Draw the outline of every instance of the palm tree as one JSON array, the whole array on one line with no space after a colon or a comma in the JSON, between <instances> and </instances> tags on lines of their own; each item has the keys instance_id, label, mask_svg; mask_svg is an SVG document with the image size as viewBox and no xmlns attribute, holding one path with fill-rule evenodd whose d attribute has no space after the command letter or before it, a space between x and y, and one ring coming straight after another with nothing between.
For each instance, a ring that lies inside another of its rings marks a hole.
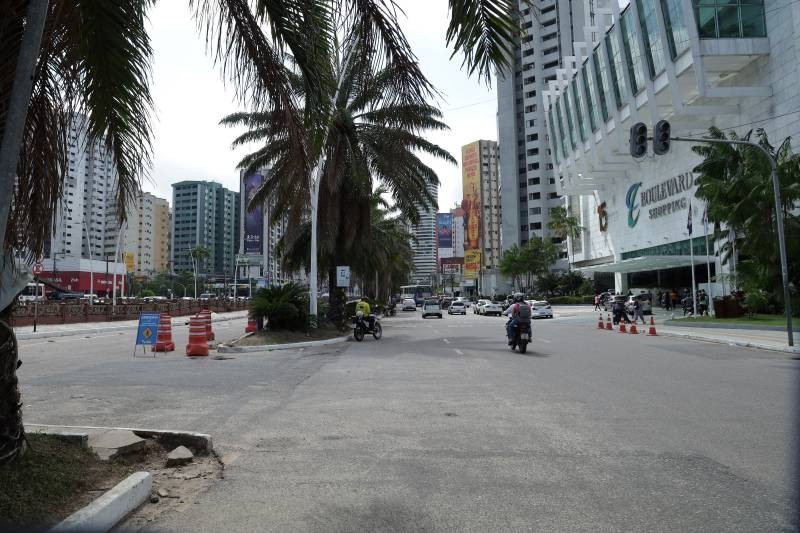
<instances>
[{"instance_id":1,"label":"palm tree","mask_svg":"<svg viewBox=\"0 0 800 533\"><path fill-rule=\"evenodd\" d=\"M89 137L103 139L114 160L118 175L117 213L121 220L150 163L152 102L149 87L152 52L144 21L155 0L116 0L112 2L75 2L71 0L7 0L0 7L0 283L5 287L25 285L11 259L16 254L29 262L41 255L62 191L67 159L69 123L77 112L85 115ZM309 88L327 89L331 84L318 60L329 57L336 37L334 7L342 5L359 21L361 39L388 64L404 68L403 84L423 95L431 90L423 82L415 58L397 24L392 0L188 0L210 50L236 88L239 98L268 111L280 110L284 140L304 162L310 160L307 142L283 62L288 49ZM512 53L510 45L518 31L515 0L450 0L451 18L446 41L464 55L466 68L489 80L493 69L507 70ZM16 374L16 337L8 325L14 294L0 300L0 463L17 459L24 451L24 436ZM319 118L326 116L326 109L318 104L312 89L306 93ZM316 136L318 153L325 143Z\"/></svg>"},{"instance_id":2,"label":"palm tree","mask_svg":"<svg viewBox=\"0 0 800 533\"><path fill-rule=\"evenodd\" d=\"M198 245L188 250L189 255L192 260L194 279L194 297L197 298L197 284L198 264L205 266L204 265L205 260L211 255L207 247L200 245Z\"/></svg>"},{"instance_id":3,"label":"palm tree","mask_svg":"<svg viewBox=\"0 0 800 533\"><path fill-rule=\"evenodd\" d=\"M521 258L521 250L516 243L504 252L499 263L499 268L502 274L510 278L512 284L512 288L519 288L519 278L522 274L524 270Z\"/></svg>"},{"instance_id":4,"label":"palm tree","mask_svg":"<svg viewBox=\"0 0 800 533\"><path fill-rule=\"evenodd\" d=\"M551 209L550 214L550 219L548 223L548 227L558 239L564 240L568 238L573 240L579 238L584 228L580 224L577 217L568 215L566 208L562 206L559 206ZM567 249L569 256L568 270L572 262L571 248L567 242Z\"/></svg>"},{"instance_id":5,"label":"palm tree","mask_svg":"<svg viewBox=\"0 0 800 533\"><path fill-rule=\"evenodd\" d=\"M357 59L348 64L340 57L332 57L329 68L340 81L336 88L330 87L323 105L331 107L332 122L327 136L319 184L317 229L319 234L317 261L327 270L331 300L329 319L339 323L343 295L336 289L336 265L357 265L370 239L374 239L370 205L376 182L384 186L392 198L396 210L410 223L419 222L419 207L436 208L436 199L429 191L429 184L439 182L436 173L419 159L417 153L422 152L456 163L451 154L422 138L423 131L447 129L438 110L424 101L419 102L416 94L403 86L408 75L404 66L376 66L371 55L363 56L357 51ZM231 114L220 122L228 126L247 126L249 130L234 140L234 146L257 141L263 143L263 147L243 158L239 166L249 172L262 168L272 168L263 185L250 201L249 209L256 208L268 201L275 205L274 212L290 219L282 253L292 261L309 266L314 276L310 249L314 248L313 216L309 218L308 213L313 204L313 187L305 177L314 163L299 161L284 138L280 124L280 112L269 113L256 112ZM306 105L307 138L312 139L318 134L317 126ZM307 103L302 76L292 74L296 92Z\"/></svg>"}]
</instances>

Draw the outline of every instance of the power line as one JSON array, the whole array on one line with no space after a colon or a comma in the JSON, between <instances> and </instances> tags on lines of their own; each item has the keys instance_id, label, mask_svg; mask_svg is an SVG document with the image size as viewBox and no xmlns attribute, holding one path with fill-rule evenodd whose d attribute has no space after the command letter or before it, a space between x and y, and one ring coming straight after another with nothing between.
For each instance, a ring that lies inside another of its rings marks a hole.
<instances>
[{"instance_id":1,"label":"power line","mask_svg":"<svg viewBox=\"0 0 800 533\"><path fill-rule=\"evenodd\" d=\"M491 102L496 102L496 98L475 102L452 108L442 110L442 112L449 112L476 106Z\"/></svg>"},{"instance_id":2,"label":"power line","mask_svg":"<svg viewBox=\"0 0 800 533\"><path fill-rule=\"evenodd\" d=\"M719 129L724 131L727 130L732 130L746 126L748 126L780 118L798 113L800 113L800 109L793 111L757 120L728 127L720 128ZM704 130L697 133L704 133L708 130Z\"/></svg>"}]
</instances>

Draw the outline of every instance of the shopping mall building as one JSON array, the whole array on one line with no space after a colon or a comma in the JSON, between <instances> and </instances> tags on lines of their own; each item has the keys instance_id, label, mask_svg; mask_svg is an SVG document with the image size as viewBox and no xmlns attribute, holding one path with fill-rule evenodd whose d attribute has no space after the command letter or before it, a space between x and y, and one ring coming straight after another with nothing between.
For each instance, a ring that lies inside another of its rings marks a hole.
<instances>
[{"instance_id":1,"label":"shopping mall building","mask_svg":"<svg viewBox=\"0 0 800 533\"><path fill-rule=\"evenodd\" d=\"M705 233L713 230L713 220L707 231L702 221L705 206L695 195L693 169L700 161L689 143L673 142L667 155L653 155L651 144L646 157L636 160L629 153L630 126L644 121L651 135L654 124L664 118L671 123L673 136L700 137L713 125L742 135L751 129L763 128L776 147L789 135L800 144L800 3L790 0L636 0L620 7L616 0L597 6L593 26L584 28L584 42L574 43L574 57L569 57L545 93L549 139L561 193L565 196L569 210L579 217L585 232L569 242L573 267L602 279L620 293L632 288L688 289L691 285L691 270L693 263L698 284L706 283L708 259L712 277L724 280L732 265L720 265L712 242L707 256ZM691 239L687 227L690 205L693 214ZM730 283L724 282L714 289L730 291Z\"/></svg>"}]
</instances>

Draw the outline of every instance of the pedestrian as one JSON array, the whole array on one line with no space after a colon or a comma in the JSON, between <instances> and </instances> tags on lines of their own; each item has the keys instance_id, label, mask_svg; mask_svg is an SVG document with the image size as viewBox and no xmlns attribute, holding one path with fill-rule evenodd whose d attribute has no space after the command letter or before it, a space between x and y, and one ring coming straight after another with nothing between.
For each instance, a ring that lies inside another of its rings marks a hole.
<instances>
[{"instance_id":1,"label":"pedestrian","mask_svg":"<svg viewBox=\"0 0 800 533\"><path fill-rule=\"evenodd\" d=\"M700 294L699 303L699 311L701 316L708 315L708 296L705 290L701 290Z\"/></svg>"},{"instance_id":2,"label":"pedestrian","mask_svg":"<svg viewBox=\"0 0 800 533\"><path fill-rule=\"evenodd\" d=\"M643 315L642 308L641 304L638 298L635 298L633 306L634 314L633 320L634 324L637 323L640 318L643 325L647 325Z\"/></svg>"},{"instance_id":3,"label":"pedestrian","mask_svg":"<svg viewBox=\"0 0 800 533\"><path fill-rule=\"evenodd\" d=\"M600 296L601 295L597 294L594 297L594 310L597 311L601 310L600 307Z\"/></svg>"}]
</instances>

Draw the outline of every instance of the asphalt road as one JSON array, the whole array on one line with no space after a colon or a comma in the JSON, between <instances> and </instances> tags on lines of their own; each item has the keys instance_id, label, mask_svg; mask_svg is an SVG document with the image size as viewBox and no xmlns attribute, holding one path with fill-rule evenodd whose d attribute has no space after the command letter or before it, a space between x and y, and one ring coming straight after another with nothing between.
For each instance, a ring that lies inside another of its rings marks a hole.
<instances>
[{"instance_id":1,"label":"asphalt road","mask_svg":"<svg viewBox=\"0 0 800 533\"><path fill-rule=\"evenodd\" d=\"M503 319L468 315L422 320L412 313L384 320L385 338L311 349L234 355L229 359L189 360L181 355L186 330L176 333L179 352L154 358L131 357L132 333L21 343L21 377L27 422L56 424L132 426L195 430L211 433L226 465L224 478L185 511L165 516L151 526L151 531L479 531L774 531L787 529L788 409L798 364L784 355L664 337L633 336L595 330L595 314L568 309L555 319L534 322L534 342L526 355L510 352L503 341ZM243 330L244 320L216 325L218 338L232 338Z\"/></svg>"}]
</instances>

